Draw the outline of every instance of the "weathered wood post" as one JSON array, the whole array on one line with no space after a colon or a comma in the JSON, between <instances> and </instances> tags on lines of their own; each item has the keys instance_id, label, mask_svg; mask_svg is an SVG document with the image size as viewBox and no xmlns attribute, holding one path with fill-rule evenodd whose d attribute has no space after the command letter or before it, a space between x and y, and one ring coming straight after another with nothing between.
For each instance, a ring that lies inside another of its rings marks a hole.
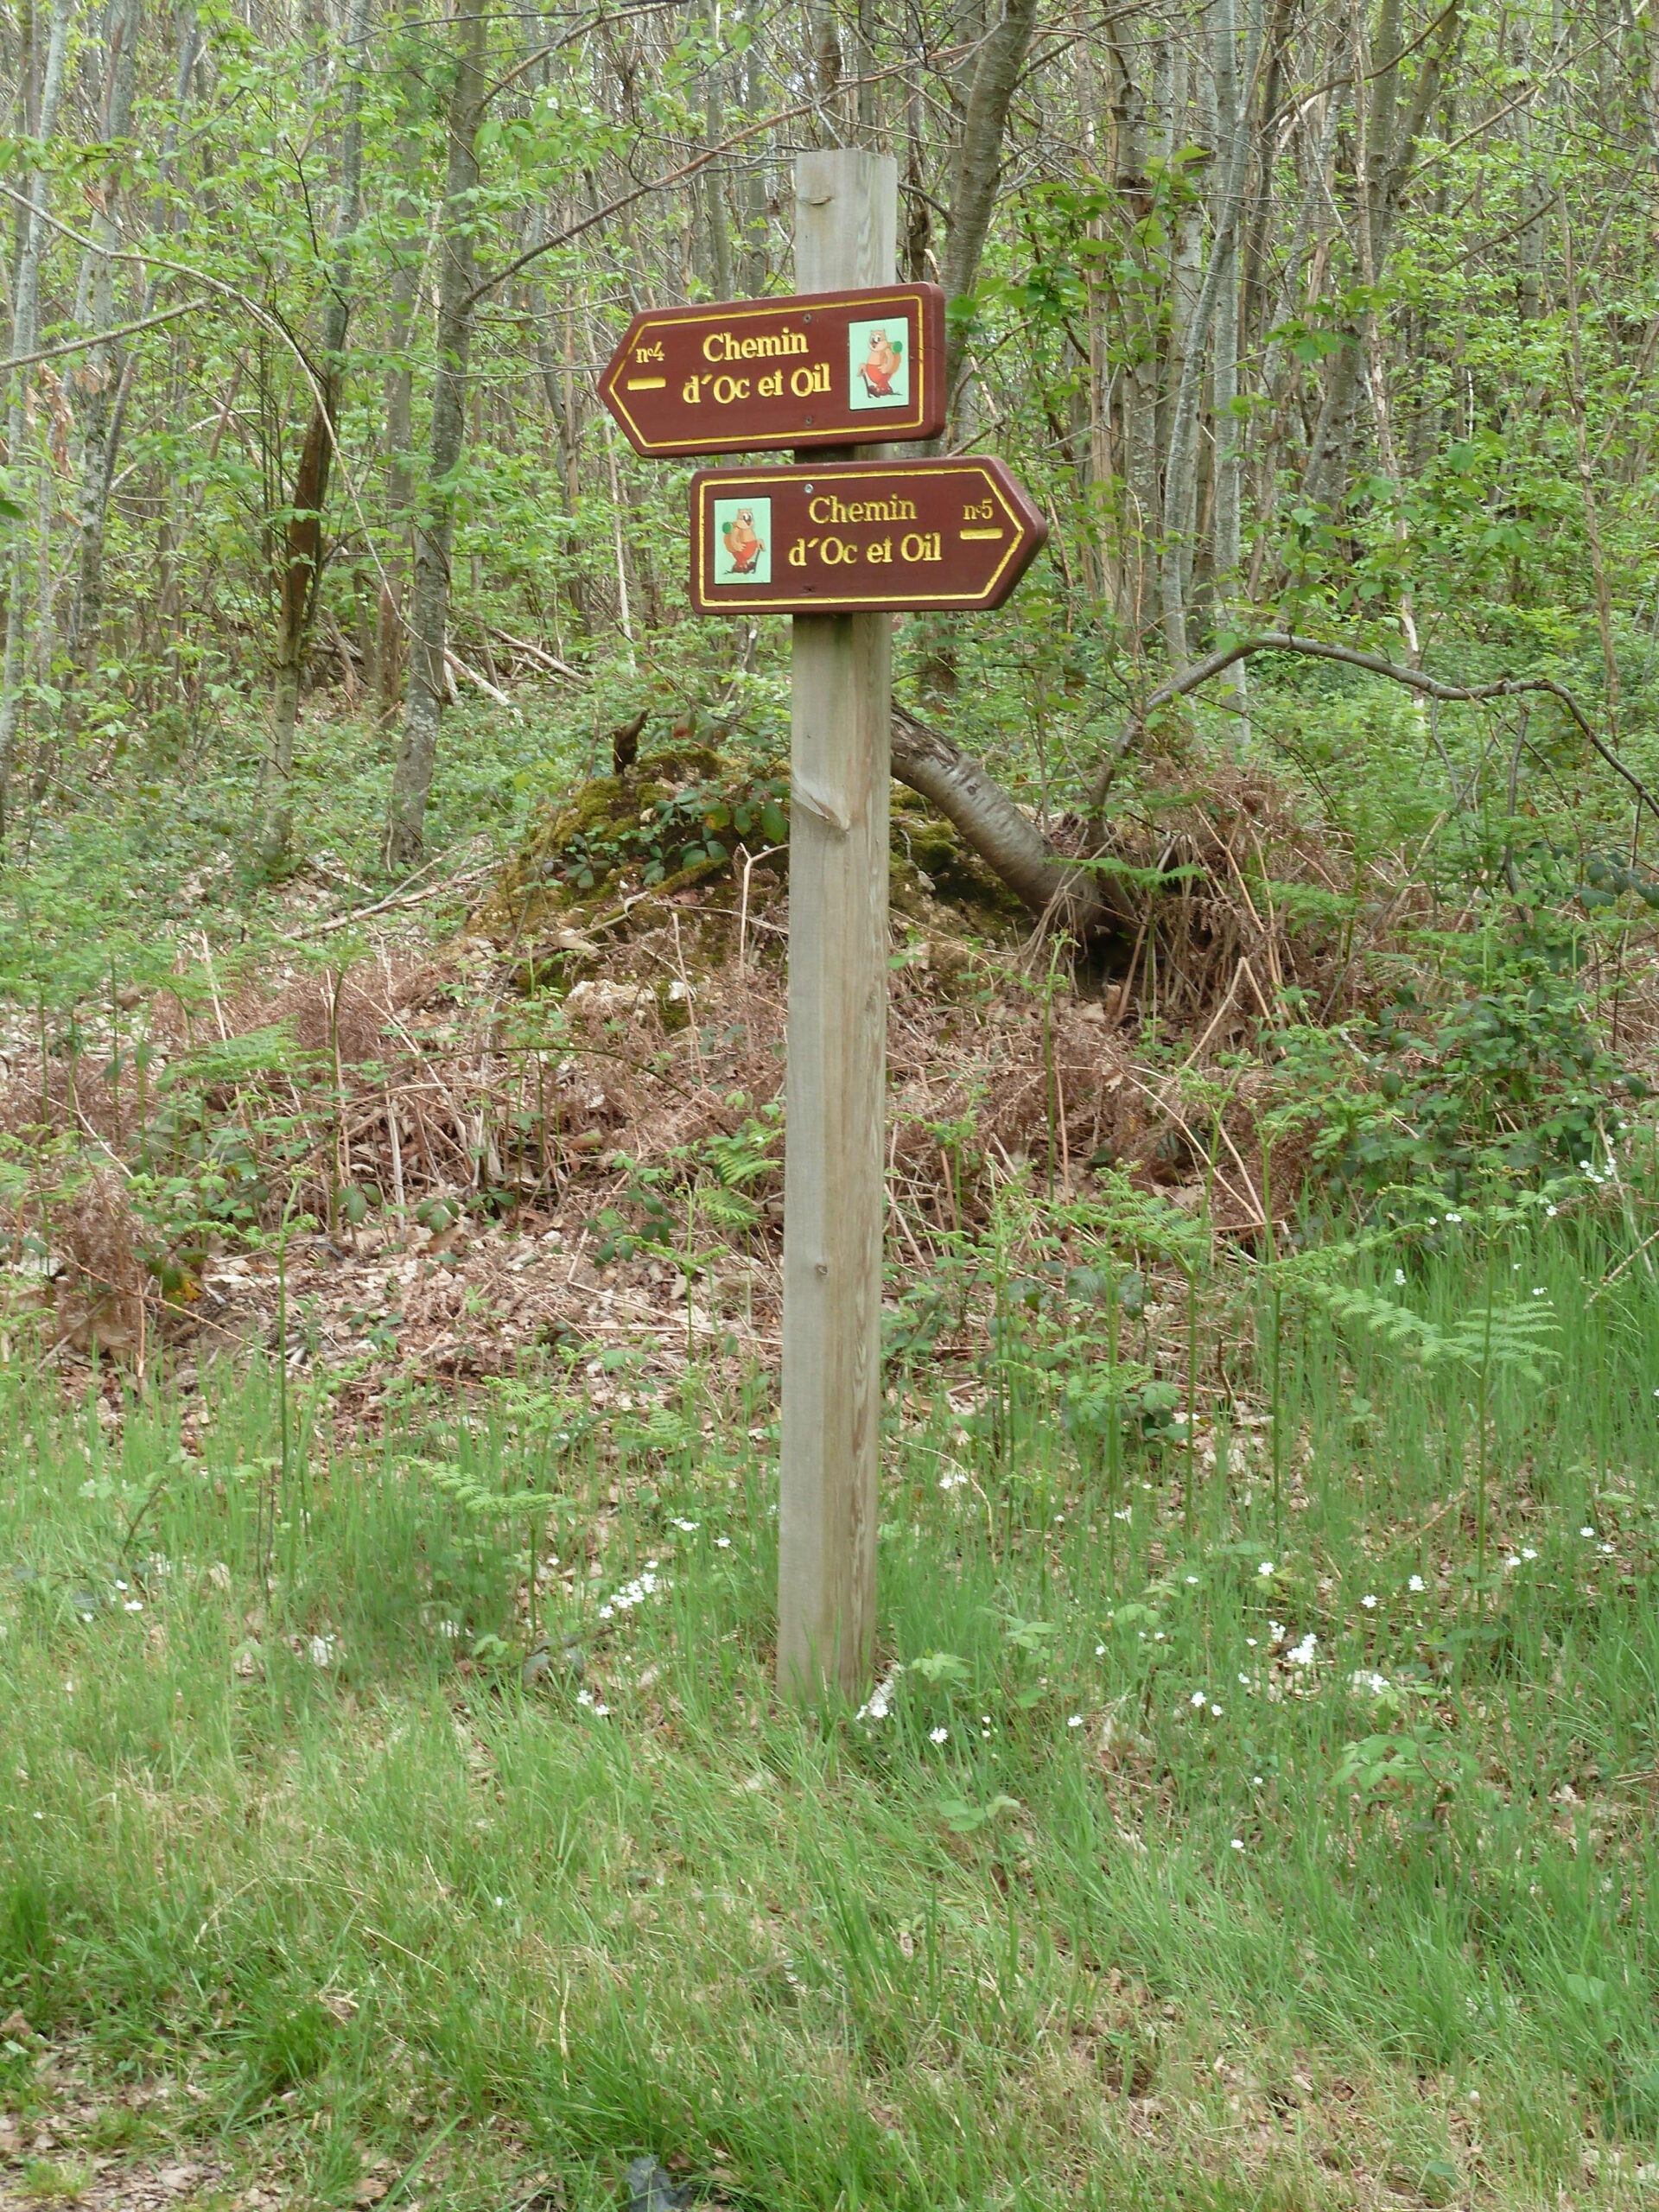
<instances>
[{"instance_id":1,"label":"weathered wood post","mask_svg":"<svg viewBox=\"0 0 1659 2212\"><path fill-rule=\"evenodd\" d=\"M824 1683L855 1695L868 1670L874 1630L880 1427L888 880L891 615L864 613L793 616L791 820L778 1680L785 1694L806 1700ZM800 293L889 283L895 275L896 162L859 149L803 154L796 168L796 278ZM801 461L851 458L838 452L797 456Z\"/></svg>"}]
</instances>

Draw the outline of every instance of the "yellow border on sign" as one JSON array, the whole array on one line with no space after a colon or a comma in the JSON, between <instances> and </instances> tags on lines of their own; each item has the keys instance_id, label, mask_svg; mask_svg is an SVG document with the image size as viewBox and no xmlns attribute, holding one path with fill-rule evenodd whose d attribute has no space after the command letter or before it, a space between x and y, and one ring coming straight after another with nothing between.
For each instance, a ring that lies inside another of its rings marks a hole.
<instances>
[{"instance_id":1,"label":"yellow border on sign","mask_svg":"<svg viewBox=\"0 0 1659 2212\"><path fill-rule=\"evenodd\" d=\"M868 299L879 311L885 303L899 303L916 314L916 352L912 408L900 418L880 414L881 443L919 430L925 420L927 302L912 286L892 289L798 296L788 308L775 301L714 303L733 321L814 312L814 300L824 302L833 309ZM626 356L620 347L618 358L601 385L616 412L626 419L639 451L683 454L684 435L658 441L646 437L621 395L620 380ZM713 308L707 306L675 310L648 310L639 320L652 328L670 328L709 321ZM752 434L737 433L698 442L696 453L753 449ZM849 442L844 431L837 434L837 442Z\"/></svg>"},{"instance_id":2,"label":"yellow border on sign","mask_svg":"<svg viewBox=\"0 0 1659 2212\"><path fill-rule=\"evenodd\" d=\"M709 496L733 497L735 485L758 493L772 484L798 480L810 463L712 474L699 484L696 534L696 594L705 607L795 613L816 611L810 597L798 589L782 596L765 595L751 588L710 584L706 573L709 523L706 503ZM928 466L929 478L969 477L990 488L1012 527L1012 543L980 594L968 600L959 591L906 596L904 612L947 602L967 608L988 603L999 580L1021 550L1024 520L1010 502L992 471L981 462L966 461ZM913 472L914 463L892 462L849 467L842 464L826 464L838 483L904 476ZM866 600L839 591L824 595L824 609L830 613L856 611L861 604L880 609L890 605L892 593L875 587ZM715 589L730 592L729 599L710 600Z\"/></svg>"}]
</instances>

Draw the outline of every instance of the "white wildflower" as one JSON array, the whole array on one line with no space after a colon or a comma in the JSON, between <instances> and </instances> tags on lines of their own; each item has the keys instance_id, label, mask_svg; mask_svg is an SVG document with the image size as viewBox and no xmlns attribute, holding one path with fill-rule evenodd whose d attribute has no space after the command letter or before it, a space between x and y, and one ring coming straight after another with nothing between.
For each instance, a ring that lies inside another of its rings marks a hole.
<instances>
[{"instance_id":1,"label":"white wildflower","mask_svg":"<svg viewBox=\"0 0 1659 2212\"><path fill-rule=\"evenodd\" d=\"M1404 1269L1397 1267L1394 1271L1394 1280L1396 1287L1404 1287L1407 1279Z\"/></svg>"},{"instance_id":2,"label":"white wildflower","mask_svg":"<svg viewBox=\"0 0 1659 2212\"><path fill-rule=\"evenodd\" d=\"M1414 1573L1409 1579L1408 1588L1414 1593L1422 1593L1426 1589L1426 1583L1421 1574Z\"/></svg>"},{"instance_id":3,"label":"white wildflower","mask_svg":"<svg viewBox=\"0 0 1659 2212\"><path fill-rule=\"evenodd\" d=\"M1194 1708L1202 1708L1206 1701L1205 1694L1202 1689L1196 1689L1191 1694L1191 1703Z\"/></svg>"},{"instance_id":4,"label":"white wildflower","mask_svg":"<svg viewBox=\"0 0 1659 2212\"><path fill-rule=\"evenodd\" d=\"M1287 1655L1290 1663L1300 1668L1312 1667L1315 1662L1317 1639L1315 1632L1308 1631L1298 1643L1291 1649Z\"/></svg>"},{"instance_id":5,"label":"white wildflower","mask_svg":"<svg viewBox=\"0 0 1659 2212\"><path fill-rule=\"evenodd\" d=\"M1243 1853L1245 1846L1243 1840L1237 1838L1232 1838L1230 1847L1234 1852Z\"/></svg>"},{"instance_id":6,"label":"white wildflower","mask_svg":"<svg viewBox=\"0 0 1659 2212\"><path fill-rule=\"evenodd\" d=\"M1376 1609L1378 1600L1374 1593L1365 1593L1361 1599L1362 1606L1368 1611Z\"/></svg>"},{"instance_id":7,"label":"white wildflower","mask_svg":"<svg viewBox=\"0 0 1659 2212\"><path fill-rule=\"evenodd\" d=\"M1080 1714L1075 1714L1069 1717L1066 1725L1069 1729L1075 1729L1084 1726L1084 1716Z\"/></svg>"},{"instance_id":8,"label":"white wildflower","mask_svg":"<svg viewBox=\"0 0 1659 2212\"><path fill-rule=\"evenodd\" d=\"M940 1726L929 1732L929 1741L937 1745L944 1744L948 1738L949 1732L947 1727Z\"/></svg>"},{"instance_id":9,"label":"white wildflower","mask_svg":"<svg viewBox=\"0 0 1659 2212\"><path fill-rule=\"evenodd\" d=\"M1264 1560L1259 1563L1257 1570L1259 1575L1263 1578L1270 1578L1275 1572L1274 1563L1270 1560Z\"/></svg>"},{"instance_id":10,"label":"white wildflower","mask_svg":"<svg viewBox=\"0 0 1659 2212\"><path fill-rule=\"evenodd\" d=\"M1380 1695L1387 1692L1389 1687L1387 1678L1380 1673L1371 1670L1360 1669L1351 1675L1351 1685L1356 1691L1367 1692L1375 1695Z\"/></svg>"}]
</instances>

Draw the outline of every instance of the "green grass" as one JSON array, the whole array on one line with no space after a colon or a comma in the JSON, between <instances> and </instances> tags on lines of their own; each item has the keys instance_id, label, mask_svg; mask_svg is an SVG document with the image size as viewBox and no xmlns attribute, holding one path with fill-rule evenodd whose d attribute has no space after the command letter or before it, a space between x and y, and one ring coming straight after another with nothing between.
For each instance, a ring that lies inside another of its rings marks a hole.
<instances>
[{"instance_id":1,"label":"green grass","mask_svg":"<svg viewBox=\"0 0 1659 2212\"><path fill-rule=\"evenodd\" d=\"M301 1406L284 1485L268 1375L210 1378L207 1413L159 1394L112 1427L13 1363L0 1371L0 2018L15 2005L108 2094L165 2075L170 2134L281 2174L295 2200L344 2204L376 2159L393 2202L524 2203L552 2175L573 2207L614 2203L627 2158L654 2151L733 2202L761 2207L1326 2206L1391 2191L1408 2201L1603 2202L1630 2192L1659 2130L1653 1835L1659 1622L1650 1578L1659 1493L1659 1294L1639 1258L1592 1300L1630 1245L1616 1214L1506 1224L1488 1263L1477 1217L1345 1258L1344 1273L1450 1328L1498 1284L1547 1294L1556 1357L1491 1376L1489 1571L1478 1575L1474 1385L1287 1295L1280 1376L1284 1533L1274 1543L1270 1447L1249 1341L1265 1311L1261 1282L1242 1270L1205 1281L1195 1494L1179 1427L1139 1414L1120 1456L1058 1411L1065 1376L1102 1372L1100 1295L1012 1295L966 1424L922 1363L892 1403L882 1507L880 1677L901 1660L885 1717L789 1713L768 1686L776 1433L758 1385L728 1402L694 1371L679 1396L551 1430L577 1401L537 1377L483 1405L410 1404L382 1440L331 1445L327 1407ZM469 1510L432 1467L462 1468L469 1494L550 1487L549 1669L526 1690L524 1526ZM1120 1323L1122 1363L1182 1356L1190 1318L1179 1284ZM56 2094L32 2050L0 2044L0 2099L30 2113Z\"/></svg>"}]
</instances>

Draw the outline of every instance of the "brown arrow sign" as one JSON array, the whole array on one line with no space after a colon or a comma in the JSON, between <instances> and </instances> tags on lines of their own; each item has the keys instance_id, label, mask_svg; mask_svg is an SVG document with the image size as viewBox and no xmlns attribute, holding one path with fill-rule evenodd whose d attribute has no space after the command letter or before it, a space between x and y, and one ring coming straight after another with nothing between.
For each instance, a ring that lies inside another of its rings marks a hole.
<instances>
[{"instance_id":1,"label":"brown arrow sign","mask_svg":"<svg viewBox=\"0 0 1659 2212\"><path fill-rule=\"evenodd\" d=\"M1049 535L1046 522L1002 463L990 457L699 471L691 485L691 601L697 613L800 613L993 607L1005 601Z\"/></svg>"},{"instance_id":2,"label":"brown arrow sign","mask_svg":"<svg viewBox=\"0 0 1659 2212\"><path fill-rule=\"evenodd\" d=\"M944 296L938 286L918 284L650 310L637 315L600 378L600 395L636 449L649 456L897 442L933 435L944 423Z\"/></svg>"}]
</instances>

